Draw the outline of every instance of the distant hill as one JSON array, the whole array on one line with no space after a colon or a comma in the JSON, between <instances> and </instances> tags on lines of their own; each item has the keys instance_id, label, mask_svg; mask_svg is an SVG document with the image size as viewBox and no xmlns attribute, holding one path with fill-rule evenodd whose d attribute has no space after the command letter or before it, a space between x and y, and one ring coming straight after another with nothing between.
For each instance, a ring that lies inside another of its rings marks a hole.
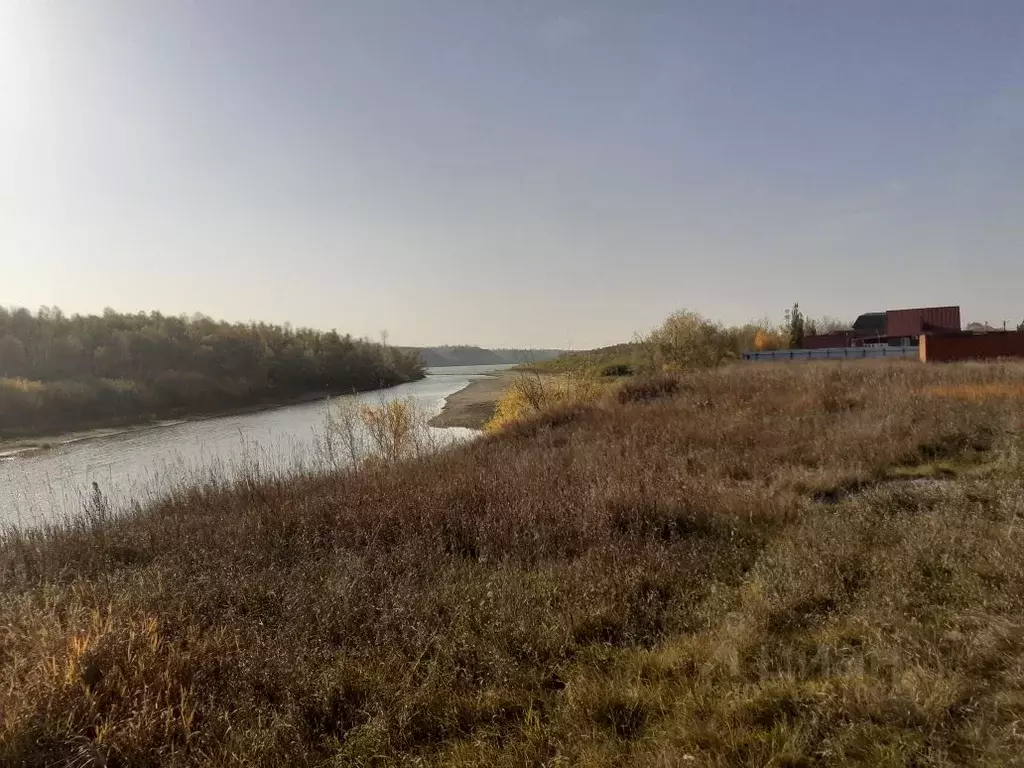
<instances>
[{"instance_id":1,"label":"distant hill","mask_svg":"<svg viewBox=\"0 0 1024 768\"><path fill-rule=\"evenodd\" d=\"M418 352L426 367L484 365L517 364L548 361L565 354L564 350L540 349L487 349L476 346L442 346L422 348L405 348L411 351Z\"/></svg>"}]
</instances>

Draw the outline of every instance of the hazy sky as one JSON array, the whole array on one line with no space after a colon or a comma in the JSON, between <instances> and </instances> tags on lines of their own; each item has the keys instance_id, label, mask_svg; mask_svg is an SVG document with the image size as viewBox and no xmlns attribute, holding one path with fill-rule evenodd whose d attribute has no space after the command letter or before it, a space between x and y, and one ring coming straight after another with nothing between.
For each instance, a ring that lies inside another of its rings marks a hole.
<instances>
[{"instance_id":1,"label":"hazy sky","mask_svg":"<svg viewBox=\"0 0 1024 768\"><path fill-rule=\"evenodd\" d=\"M0 0L0 304L61 306L66 312L151 309L309 325L375 336L386 328L395 343L588 346L621 341L683 306L729 323L773 315L798 299L809 314L855 315L864 310L959 302L966 320L1019 321L1024 317L1024 1L961 0L652 1L462 0L263 1L259 0Z\"/></svg>"}]
</instances>

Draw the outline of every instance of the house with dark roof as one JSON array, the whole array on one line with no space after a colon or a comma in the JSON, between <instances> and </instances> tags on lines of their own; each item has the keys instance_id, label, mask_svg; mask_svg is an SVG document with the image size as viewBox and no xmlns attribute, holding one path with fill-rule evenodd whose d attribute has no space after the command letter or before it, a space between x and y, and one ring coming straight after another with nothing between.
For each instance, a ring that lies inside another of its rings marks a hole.
<instances>
[{"instance_id":1,"label":"house with dark roof","mask_svg":"<svg viewBox=\"0 0 1024 768\"><path fill-rule=\"evenodd\" d=\"M880 337L886 335L886 312L872 312L860 315L853 324L853 330L856 336L863 338L876 336Z\"/></svg>"},{"instance_id":2,"label":"house with dark roof","mask_svg":"<svg viewBox=\"0 0 1024 768\"><path fill-rule=\"evenodd\" d=\"M860 314L853 324L852 329L805 337L800 347L808 349L817 349L843 347L857 347L869 344L884 344L892 346L917 346L921 336L931 333L959 332L961 328L960 306L945 306L890 310Z\"/></svg>"}]
</instances>

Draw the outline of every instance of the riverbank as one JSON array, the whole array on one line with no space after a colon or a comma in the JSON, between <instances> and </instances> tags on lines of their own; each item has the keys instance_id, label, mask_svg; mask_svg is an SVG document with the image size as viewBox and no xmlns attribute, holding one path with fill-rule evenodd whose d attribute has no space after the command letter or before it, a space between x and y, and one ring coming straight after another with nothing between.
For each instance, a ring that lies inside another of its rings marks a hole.
<instances>
[{"instance_id":1,"label":"riverbank","mask_svg":"<svg viewBox=\"0 0 1024 768\"><path fill-rule=\"evenodd\" d=\"M448 397L440 414L430 420L430 426L441 428L451 428L455 427L481 430L493 414L498 401L505 392L514 377L521 374L511 370L507 370L488 375L470 382L468 386Z\"/></svg>"},{"instance_id":2,"label":"riverbank","mask_svg":"<svg viewBox=\"0 0 1024 768\"><path fill-rule=\"evenodd\" d=\"M154 416L142 419L126 421L122 423L106 424L63 432L46 434L0 437L0 460L24 455L65 445L178 424L259 413L351 394L350 390L349 391L312 392L281 400L253 403L207 412L199 412L177 416L159 417ZM384 387L374 391L383 391L392 387Z\"/></svg>"},{"instance_id":3,"label":"riverbank","mask_svg":"<svg viewBox=\"0 0 1024 768\"><path fill-rule=\"evenodd\" d=\"M53 434L45 434L20 437L0 438L0 459L24 455L69 444L111 437L128 433L207 418L215 418L216 416L200 416L191 418L151 420L129 422L122 425L108 425Z\"/></svg>"},{"instance_id":4,"label":"riverbank","mask_svg":"<svg viewBox=\"0 0 1024 768\"><path fill-rule=\"evenodd\" d=\"M901 765L1007 765L1017 760L1024 695L1024 536L1024 459L1019 365L866 363L741 366L621 382L595 402L542 413L486 438L407 461L374 460L359 470L286 477L253 473L241 484L186 489L120 520L95 503L89 516L40 530L0 535L0 680L0 765L132 765L171 761L180 768L220 765L622 766Z\"/></svg>"}]
</instances>

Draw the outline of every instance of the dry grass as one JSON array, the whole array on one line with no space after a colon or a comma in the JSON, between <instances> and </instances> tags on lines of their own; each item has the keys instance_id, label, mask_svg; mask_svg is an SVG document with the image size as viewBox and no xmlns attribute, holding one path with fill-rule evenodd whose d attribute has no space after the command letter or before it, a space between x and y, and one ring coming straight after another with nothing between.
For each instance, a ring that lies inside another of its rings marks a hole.
<instances>
[{"instance_id":1,"label":"dry grass","mask_svg":"<svg viewBox=\"0 0 1024 768\"><path fill-rule=\"evenodd\" d=\"M587 371L572 371L556 374L523 371L511 381L506 390L495 406L494 413L485 426L485 430L491 432L498 431L509 425L535 416L542 412L596 402L613 383Z\"/></svg>"},{"instance_id":2,"label":"dry grass","mask_svg":"<svg viewBox=\"0 0 1024 768\"><path fill-rule=\"evenodd\" d=\"M1021 383L1020 367L869 364L735 367L631 385L597 403L561 407L449 452L315 479L247 481L234 488L197 488L119 522L99 511L77 527L7 536L0 550L0 764L33 766L358 765L998 765L1019 760L1024 712L1024 475L1019 402L1004 398L957 400L924 394L929 388Z\"/></svg>"},{"instance_id":3,"label":"dry grass","mask_svg":"<svg viewBox=\"0 0 1024 768\"><path fill-rule=\"evenodd\" d=\"M1014 381L992 381L964 384L942 385L929 386L923 390L925 394L933 396L967 400L985 400L995 398L1007 398L1024 399L1024 382Z\"/></svg>"}]
</instances>

